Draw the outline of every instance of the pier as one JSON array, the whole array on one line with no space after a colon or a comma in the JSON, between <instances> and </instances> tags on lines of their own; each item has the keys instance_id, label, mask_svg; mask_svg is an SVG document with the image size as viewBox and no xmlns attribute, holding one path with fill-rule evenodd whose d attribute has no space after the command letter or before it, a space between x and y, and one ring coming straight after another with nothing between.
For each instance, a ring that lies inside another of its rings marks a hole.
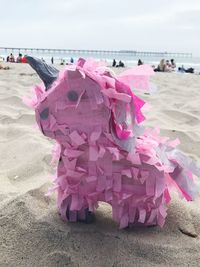
<instances>
[{"instance_id":1,"label":"pier","mask_svg":"<svg viewBox=\"0 0 200 267\"><path fill-rule=\"evenodd\" d=\"M5 47L0 47L0 53L7 54L13 53L14 54L18 53L27 54L34 54L38 53L43 54L48 54L52 55L52 56L57 54L62 55L86 55L84 54L91 55L104 55L121 56L126 55L132 57L148 57L169 58L192 58L192 53L188 53L168 52L153 52L130 50L107 50L77 49L65 49L37 48L27 48Z\"/></svg>"}]
</instances>

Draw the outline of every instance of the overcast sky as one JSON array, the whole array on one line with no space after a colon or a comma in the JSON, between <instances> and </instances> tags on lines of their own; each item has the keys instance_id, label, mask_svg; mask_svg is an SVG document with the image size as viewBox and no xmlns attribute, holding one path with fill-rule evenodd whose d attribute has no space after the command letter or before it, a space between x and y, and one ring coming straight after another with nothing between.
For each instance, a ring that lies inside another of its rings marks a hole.
<instances>
[{"instance_id":1,"label":"overcast sky","mask_svg":"<svg viewBox=\"0 0 200 267\"><path fill-rule=\"evenodd\" d=\"M64 48L103 49L111 49L122 50L120 49L147 51L190 52L194 55L200 56L200 0L94 0L9 0L0 0L0 46L17 47Z\"/></svg>"}]
</instances>

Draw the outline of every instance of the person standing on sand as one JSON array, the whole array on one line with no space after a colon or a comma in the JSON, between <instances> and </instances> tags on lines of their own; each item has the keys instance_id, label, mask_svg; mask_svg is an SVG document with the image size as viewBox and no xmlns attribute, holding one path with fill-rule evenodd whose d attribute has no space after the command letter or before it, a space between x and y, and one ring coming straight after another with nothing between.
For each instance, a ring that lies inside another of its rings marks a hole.
<instances>
[{"instance_id":1,"label":"person standing on sand","mask_svg":"<svg viewBox=\"0 0 200 267\"><path fill-rule=\"evenodd\" d=\"M143 63L141 59L139 59L138 62L137 66L138 64L138 66L143 65Z\"/></svg>"},{"instance_id":2,"label":"person standing on sand","mask_svg":"<svg viewBox=\"0 0 200 267\"><path fill-rule=\"evenodd\" d=\"M52 56L51 60L51 63L54 64L54 58Z\"/></svg>"},{"instance_id":3,"label":"person standing on sand","mask_svg":"<svg viewBox=\"0 0 200 267\"><path fill-rule=\"evenodd\" d=\"M9 62L10 62L14 63L15 61L15 59L12 53L11 53L9 57Z\"/></svg>"},{"instance_id":4,"label":"person standing on sand","mask_svg":"<svg viewBox=\"0 0 200 267\"><path fill-rule=\"evenodd\" d=\"M116 65L116 61L117 60L113 59L112 67L115 67Z\"/></svg>"}]
</instances>

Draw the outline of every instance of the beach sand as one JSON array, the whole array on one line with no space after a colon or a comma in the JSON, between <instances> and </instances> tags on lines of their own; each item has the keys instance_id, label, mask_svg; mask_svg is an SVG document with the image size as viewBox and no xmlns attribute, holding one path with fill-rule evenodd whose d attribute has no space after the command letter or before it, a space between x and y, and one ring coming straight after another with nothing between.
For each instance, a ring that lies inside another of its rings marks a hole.
<instances>
[{"instance_id":1,"label":"beach sand","mask_svg":"<svg viewBox=\"0 0 200 267\"><path fill-rule=\"evenodd\" d=\"M50 178L56 170L50 165L53 142L42 135L35 126L34 112L23 104L21 99L24 95L28 95L31 88L34 84L39 83L39 79L31 68L25 64L10 64L11 70L0 70L0 267L50 266L54 267L61 266L101 266L105 267L148 266L200 266L200 197L189 203L180 200L174 195L173 200L169 207L166 223L162 229L158 227L136 228L125 230L119 230L117 226L112 220L110 207L102 203L96 213L96 222L90 225L75 223L65 223L61 220L56 207L56 198L54 194L50 197L44 196L51 184ZM151 126L160 126L162 134L174 138L178 137L181 142L180 149L200 163L200 75L167 73L156 73L152 80L158 87L158 91L152 95L138 93L152 106L151 110L145 112L147 120L144 125ZM200 188L200 181L196 179L197 184Z\"/></svg>"}]
</instances>

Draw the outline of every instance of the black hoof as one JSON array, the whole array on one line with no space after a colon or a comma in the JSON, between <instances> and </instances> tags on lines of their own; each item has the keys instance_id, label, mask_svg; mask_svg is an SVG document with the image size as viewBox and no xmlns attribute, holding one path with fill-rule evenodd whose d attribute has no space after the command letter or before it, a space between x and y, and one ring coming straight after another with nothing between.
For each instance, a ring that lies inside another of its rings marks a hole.
<instances>
[{"instance_id":1,"label":"black hoof","mask_svg":"<svg viewBox=\"0 0 200 267\"><path fill-rule=\"evenodd\" d=\"M78 216L78 221L84 223L89 224L94 222L95 220L95 216L93 212L89 211L88 207L86 210L85 208L85 219L80 219Z\"/></svg>"},{"instance_id":2,"label":"black hoof","mask_svg":"<svg viewBox=\"0 0 200 267\"><path fill-rule=\"evenodd\" d=\"M86 210L85 208L85 219L81 219L79 216L78 211L77 212L77 221L80 222L88 224L93 223L95 220L95 216L93 212L89 211L88 207ZM67 208L66 215L68 221L70 221L70 212L69 208Z\"/></svg>"},{"instance_id":3,"label":"black hoof","mask_svg":"<svg viewBox=\"0 0 200 267\"><path fill-rule=\"evenodd\" d=\"M147 225L148 228L157 227L159 225L155 224L151 224L153 225Z\"/></svg>"}]
</instances>

